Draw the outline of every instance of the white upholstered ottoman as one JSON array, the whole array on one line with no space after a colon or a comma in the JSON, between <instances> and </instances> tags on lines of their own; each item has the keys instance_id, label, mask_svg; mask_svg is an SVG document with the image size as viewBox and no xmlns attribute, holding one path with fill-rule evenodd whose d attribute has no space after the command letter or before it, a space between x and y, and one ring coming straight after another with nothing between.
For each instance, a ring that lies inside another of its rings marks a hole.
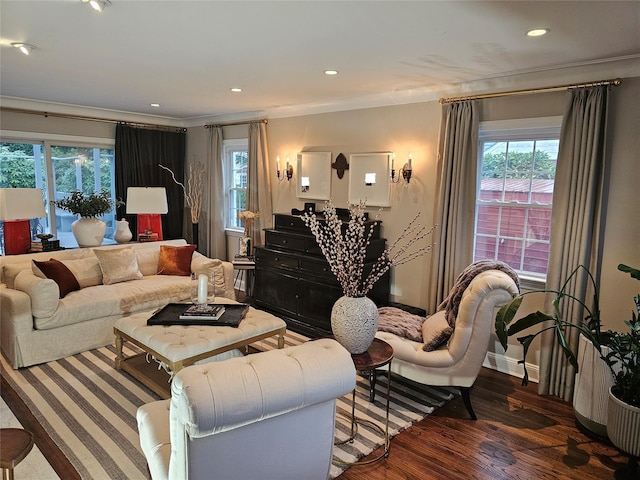
<instances>
[{"instance_id":1,"label":"white upholstered ottoman","mask_svg":"<svg viewBox=\"0 0 640 480\"><path fill-rule=\"evenodd\" d=\"M287 322L271 314L250 307L248 311L238 327L216 326L148 326L147 321L154 311L139 313L117 320L114 325L117 356L115 362L115 368L124 370L163 398L170 398L170 388L166 373L158 369L158 362L166 369L170 377L186 366L216 356L216 361L238 355L237 349L271 336L278 335L278 347L283 348ZM123 353L123 341L128 341L142 349L143 353L127 357ZM156 362L150 363L147 358L149 354Z\"/></svg>"}]
</instances>

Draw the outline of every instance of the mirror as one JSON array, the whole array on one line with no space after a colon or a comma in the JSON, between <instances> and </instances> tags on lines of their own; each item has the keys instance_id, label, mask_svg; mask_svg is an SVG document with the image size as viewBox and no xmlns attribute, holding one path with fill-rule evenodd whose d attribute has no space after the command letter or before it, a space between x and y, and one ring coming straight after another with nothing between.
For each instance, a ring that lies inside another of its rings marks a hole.
<instances>
[{"instance_id":1,"label":"mirror","mask_svg":"<svg viewBox=\"0 0 640 480\"><path fill-rule=\"evenodd\" d=\"M389 181L391 152L384 152L380 153L370 153L354 154L350 155L349 178L349 204L355 204L362 200L366 200L366 206L379 206L383 207L390 206L390 185Z\"/></svg>"},{"instance_id":2,"label":"mirror","mask_svg":"<svg viewBox=\"0 0 640 480\"><path fill-rule=\"evenodd\" d=\"M297 197L301 198L321 200L329 200L331 192L331 152L302 152L297 154L297 173L296 177L297 189Z\"/></svg>"}]
</instances>

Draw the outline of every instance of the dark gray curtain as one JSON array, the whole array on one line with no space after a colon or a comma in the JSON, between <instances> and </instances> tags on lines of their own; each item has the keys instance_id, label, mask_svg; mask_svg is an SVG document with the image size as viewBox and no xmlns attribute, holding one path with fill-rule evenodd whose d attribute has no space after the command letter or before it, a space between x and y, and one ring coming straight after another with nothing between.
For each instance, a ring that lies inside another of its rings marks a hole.
<instances>
[{"instance_id":1,"label":"dark gray curtain","mask_svg":"<svg viewBox=\"0 0 640 480\"><path fill-rule=\"evenodd\" d=\"M127 187L166 187L169 214L162 215L163 238L168 239L183 238L184 195L182 189L172 179L170 173L158 166L162 164L173 171L178 181L184 182L184 174L186 139L186 131L171 131L136 127L121 123L116 126L115 145L115 155L116 197L125 201ZM136 216L130 214L127 218L135 238L137 238ZM125 217L125 207L118 207L118 218Z\"/></svg>"},{"instance_id":2,"label":"dark gray curtain","mask_svg":"<svg viewBox=\"0 0 640 480\"><path fill-rule=\"evenodd\" d=\"M549 266L547 276L547 289L558 290L573 270L579 265L583 265L592 272L597 282L600 276L603 198L605 182L605 145L609 86L572 89L564 114L561 132L553 200ZM560 349L553 331L543 333L541 350L539 393L558 396L567 401L572 401L576 370L570 366ZM588 302L593 297L586 274L581 272L569 286L565 293ZM583 322L584 309L575 302L564 302L562 313L564 320L576 323ZM579 336L575 329L567 329L565 333L573 350L577 351ZM553 311L549 299L545 311Z\"/></svg>"},{"instance_id":3,"label":"dark gray curtain","mask_svg":"<svg viewBox=\"0 0 640 480\"><path fill-rule=\"evenodd\" d=\"M448 295L458 275L472 262L475 213L478 131L478 115L476 111L476 102L468 100L443 105L438 150L438 171L437 216L436 245L432 252L432 262L430 276L430 287L428 293L428 310L431 314L436 311L438 306Z\"/></svg>"}]
</instances>

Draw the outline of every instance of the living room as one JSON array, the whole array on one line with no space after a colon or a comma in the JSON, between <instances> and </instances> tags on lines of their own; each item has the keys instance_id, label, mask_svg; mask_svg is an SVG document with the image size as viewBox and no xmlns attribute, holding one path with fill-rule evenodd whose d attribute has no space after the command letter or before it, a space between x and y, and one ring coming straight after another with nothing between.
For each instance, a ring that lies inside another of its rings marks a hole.
<instances>
[{"instance_id":1,"label":"living room","mask_svg":"<svg viewBox=\"0 0 640 480\"><path fill-rule=\"evenodd\" d=\"M391 101L340 98L328 107L319 102L306 108L294 106L261 109L244 107L215 115L165 116L152 113L137 113L134 104L108 110L88 103L44 102L41 96L6 94L4 85L0 119L2 140L19 138L37 141L59 138L91 138L113 143L116 125L81 117L96 117L110 120L162 124L186 129L186 162L209 160L210 130L204 125L242 123L223 127L223 138L227 140L247 138L247 122L267 118L268 148L266 171L270 173L272 213L289 213L292 208L302 209L306 201L297 195L297 165L294 160L299 152L330 152L332 163L341 152L349 160L351 155L370 152L395 152L396 164L403 165L411 153L413 174L409 183L403 180L390 186L390 207L383 207L379 213L384 235L388 240L397 238L411 218L420 213L422 222L429 226L437 223L439 137L443 107L437 100L441 97L535 89L621 78L621 85L611 88L609 95L606 148L608 187L601 237L600 282L600 304L604 327L621 330L632 306L630 300L636 292L634 283L624 281L616 267L620 262L637 267L640 263L637 241L640 228L634 191L640 177L640 163L637 158L640 92L640 57L636 38L630 41L634 48L596 61L588 54L559 65L545 65L527 72L488 76L475 80L456 81L443 78L439 89L414 102L410 92L387 93ZM567 90L479 99L479 122L488 122L562 116L566 109ZM393 270L391 300L427 309L433 256L428 254ZM518 362L523 354L514 338L506 355L495 338L490 344L486 364L494 369L515 375L522 375ZM349 170L341 180L332 168L330 196L336 206L347 207L349 192ZM289 157L294 167L292 180L277 181L277 157L283 162ZM226 257L232 259L240 232L228 231ZM530 371L538 372L540 347L536 344L529 353ZM202 225L209 223L211 213L206 205L202 213ZM622 3L635 5L637 15L637 2L605 2L615 11ZM46 52L46 47L38 45L29 61ZM261 218L260 228L270 227L269 218ZM186 225L183 237L191 241L191 229ZM119 2L114 2L104 12L117 11ZM52 113L47 115L24 112L18 109ZM370 215L378 215L378 208L370 207ZM272 103L286 105L287 101L274 99ZM284 82L290 73L283 70L281 74ZM4 33L6 19L5 10L2 23ZM424 66L437 69L435 62ZM530 305L532 311L543 306ZM321 208L323 201L317 200L317 207ZM598 8L610 8L599 3Z\"/></svg>"}]
</instances>

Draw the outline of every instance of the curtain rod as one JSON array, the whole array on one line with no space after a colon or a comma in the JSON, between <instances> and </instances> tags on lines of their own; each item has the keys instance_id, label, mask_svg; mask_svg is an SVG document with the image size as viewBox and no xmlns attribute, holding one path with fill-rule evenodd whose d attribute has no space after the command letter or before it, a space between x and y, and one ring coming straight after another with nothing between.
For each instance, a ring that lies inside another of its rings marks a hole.
<instances>
[{"instance_id":1,"label":"curtain rod","mask_svg":"<svg viewBox=\"0 0 640 480\"><path fill-rule=\"evenodd\" d=\"M222 123L212 124L207 124L203 127L208 128L220 127L229 126L242 125L246 125L254 123L263 123L267 124L268 123L268 119L260 119L258 120L241 121L233 122Z\"/></svg>"},{"instance_id":2,"label":"curtain rod","mask_svg":"<svg viewBox=\"0 0 640 480\"><path fill-rule=\"evenodd\" d=\"M99 122L116 124L121 123L133 126L149 127L161 129L175 129L178 131L186 131L186 129L182 127L135 122L108 119L97 117L60 113L23 109L8 107L0 107L0 110L15 113L31 114L36 115L41 115L45 117L52 117Z\"/></svg>"},{"instance_id":3,"label":"curtain rod","mask_svg":"<svg viewBox=\"0 0 640 480\"><path fill-rule=\"evenodd\" d=\"M445 98L439 98L439 104L447 104L459 101L492 98L507 96L532 94L537 93L559 91L586 87L605 86L609 85L618 86L622 83L622 79L618 79L598 81L589 83L575 84L551 87L546 87L534 89L510 91L504 92L484 94Z\"/></svg>"}]
</instances>

